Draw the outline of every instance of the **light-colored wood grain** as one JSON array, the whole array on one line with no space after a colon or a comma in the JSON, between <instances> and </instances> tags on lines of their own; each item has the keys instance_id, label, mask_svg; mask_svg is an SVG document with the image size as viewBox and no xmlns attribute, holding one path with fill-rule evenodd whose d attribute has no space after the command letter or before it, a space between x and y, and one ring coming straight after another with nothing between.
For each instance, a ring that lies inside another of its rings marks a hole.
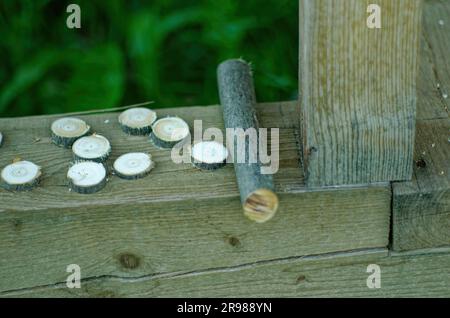
<instances>
[{"instance_id":1,"label":"light-colored wood grain","mask_svg":"<svg viewBox=\"0 0 450 318\"><path fill-rule=\"evenodd\" d=\"M307 182L310 187L347 184L364 184L381 181L411 180L416 111L416 82L419 66L418 52L420 40L421 0L381 0L376 2L382 9L382 29L369 29L366 22L368 17L367 8L373 1L365 0L300 0L300 71L301 119L303 135L303 155Z\"/></svg>"},{"instance_id":2,"label":"light-colored wood grain","mask_svg":"<svg viewBox=\"0 0 450 318\"><path fill-rule=\"evenodd\" d=\"M266 225L252 224L243 217L232 166L213 172L198 171L190 165L177 165L171 161L169 151L155 149L145 137L129 137L121 131L115 114L80 116L98 132L110 139L113 150L110 162L123 153L131 151L150 151L157 165L147 178L129 182L113 176L102 191L88 196L70 192L66 186L65 176L71 156L70 151L50 144L49 125L54 118L41 117L15 120L1 119L2 129L9 138L2 149L1 165L18 156L35 161L43 167L44 175L41 186L32 192L13 193L0 190L0 291L55 283L64 279L66 266L73 263L80 264L88 276L117 275L143 275L235 265L286 257L372 247L383 247L388 245L391 192L388 185L356 188L326 189L311 191L305 188L299 162L296 132L291 128L282 128L280 139L280 171L275 177L276 190L280 197L280 215ZM185 118L190 124L196 119L204 119L204 128L214 125L223 128L220 110L216 107L206 108L176 108L157 112L161 115L172 114ZM287 112L295 108L295 103L277 103L259 107L263 126L281 125L280 108ZM130 269L121 260L121 256L134 260L140 264Z\"/></svg>"},{"instance_id":3,"label":"light-colored wood grain","mask_svg":"<svg viewBox=\"0 0 450 318\"><path fill-rule=\"evenodd\" d=\"M4 293L0 295L4 297L182 297L238 297L259 298L282 297L450 297L450 250L444 249L431 252L425 251L411 255L388 255L387 250L370 250L332 255L325 255L269 261L257 264L248 264L232 268L212 268L206 271L165 275L148 276L131 278L127 277L99 277L82 281L80 289L68 289L64 283ZM381 270L381 289L371 289L367 288L367 267L371 264L378 264Z\"/></svg>"}]
</instances>

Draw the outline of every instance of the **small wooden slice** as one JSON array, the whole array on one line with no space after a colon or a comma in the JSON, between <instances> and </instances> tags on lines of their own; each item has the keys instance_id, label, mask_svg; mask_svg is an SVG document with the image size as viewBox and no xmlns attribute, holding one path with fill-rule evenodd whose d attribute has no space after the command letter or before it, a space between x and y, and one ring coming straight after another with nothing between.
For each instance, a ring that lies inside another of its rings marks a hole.
<instances>
[{"instance_id":1,"label":"small wooden slice","mask_svg":"<svg viewBox=\"0 0 450 318\"><path fill-rule=\"evenodd\" d=\"M14 191L24 191L31 190L38 185L41 175L41 168L35 164L31 162L27 161L15 161L15 162L7 166L2 170L1 175L1 181L2 187L7 190Z\"/></svg>"},{"instance_id":2,"label":"small wooden slice","mask_svg":"<svg viewBox=\"0 0 450 318\"><path fill-rule=\"evenodd\" d=\"M111 152L111 148L110 143L106 137L97 134L89 136L80 138L73 144L72 149L74 156L75 161L84 160L99 162L101 163L107 160Z\"/></svg>"},{"instance_id":3,"label":"small wooden slice","mask_svg":"<svg viewBox=\"0 0 450 318\"><path fill-rule=\"evenodd\" d=\"M278 210L279 202L278 196L272 191L267 189L259 189L249 194L243 205L244 213L249 219L254 221L258 223L263 223L268 221L273 218L277 211Z\"/></svg>"},{"instance_id":4,"label":"small wooden slice","mask_svg":"<svg viewBox=\"0 0 450 318\"><path fill-rule=\"evenodd\" d=\"M154 163L151 159L151 157L149 154L141 153L129 153L121 156L115 161L113 166L115 174L121 178L130 180L142 178L149 174L154 167Z\"/></svg>"},{"instance_id":5,"label":"small wooden slice","mask_svg":"<svg viewBox=\"0 0 450 318\"><path fill-rule=\"evenodd\" d=\"M87 125L86 122L80 119L68 117L59 119L53 122L51 127L52 135L52 141L57 145L66 148L70 148L76 140L88 134L90 130L90 126Z\"/></svg>"},{"instance_id":6,"label":"small wooden slice","mask_svg":"<svg viewBox=\"0 0 450 318\"><path fill-rule=\"evenodd\" d=\"M100 163L91 161L85 161L83 162L78 162L69 168L67 175L69 182L69 186L71 190L81 194L90 194L95 193L103 189L106 183L106 178L107 174L104 165Z\"/></svg>"},{"instance_id":7,"label":"small wooden slice","mask_svg":"<svg viewBox=\"0 0 450 318\"><path fill-rule=\"evenodd\" d=\"M221 168L226 165L226 161L228 156L228 152L227 148L220 143L213 141L209 141L205 142L200 142L196 144L192 147L191 153L191 157L193 165L198 168L204 170L215 170Z\"/></svg>"},{"instance_id":8,"label":"small wooden slice","mask_svg":"<svg viewBox=\"0 0 450 318\"><path fill-rule=\"evenodd\" d=\"M165 149L171 148L183 141L186 140L190 133L188 124L182 119L178 117L167 117L157 120L152 126L152 132L150 138L155 146Z\"/></svg>"},{"instance_id":9,"label":"small wooden slice","mask_svg":"<svg viewBox=\"0 0 450 318\"><path fill-rule=\"evenodd\" d=\"M128 134L138 136L147 135L151 133L152 129L152 124L157 120L157 113L147 108L132 108L122 112L119 116L119 122L123 131Z\"/></svg>"}]
</instances>

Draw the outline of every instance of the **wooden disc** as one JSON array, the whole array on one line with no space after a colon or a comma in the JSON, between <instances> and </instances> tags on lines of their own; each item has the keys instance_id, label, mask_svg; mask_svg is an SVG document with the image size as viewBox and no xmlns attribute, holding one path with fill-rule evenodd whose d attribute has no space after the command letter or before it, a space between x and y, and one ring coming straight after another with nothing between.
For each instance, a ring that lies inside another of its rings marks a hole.
<instances>
[{"instance_id":1,"label":"wooden disc","mask_svg":"<svg viewBox=\"0 0 450 318\"><path fill-rule=\"evenodd\" d=\"M279 203L278 197L273 191L266 189L259 189L249 194L247 198L244 203L244 213L249 219L254 221L258 223L263 223L268 221L273 218L276 213L278 209Z\"/></svg>"},{"instance_id":2,"label":"wooden disc","mask_svg":"<svg viewBox=\"0 0 450 318\"><path fill-rule=\"evenodd\" d=\"M122 112L119 116L119 122L125 132L134 135L145 135L150 133L151 131L152 124L156 121L157 117L156 112L153 111L147 108L132 108Z\"/></svg>"},{"instance_id":3,"label":"wooden disc","mask_svg":"<svg viewBox=\"0 0 450 318\"><path fill-rule=\"evenodd\" d=\"M31 162L27 161L17 161L7 166L2 170L1 175L2 183L5 188L12 190L28 190L34 187L39 181L41 174L41 168L35 164Z\"/></svg>"},{"instance_id":4,"label":"wooden disc","mask_svg":"<svg viewBox=\"0 0 450 318\"><path fill-rule=\"evenodd\" d=\"M189 127L185 121L180 118L176 117L168 117L157 120L152 126L152 139L157 146L164 148L169 148L182 141L189 136Z\"/></svg>"},{"instance_id":5,"label":"wooden disc","mask_svg":"<svg viewBox=\"0 0 450 318\"><path fill-rule=\"evenodd\" d=\"M51 127L52 135L52 139L55 144L69 148L77 139L82 137L89 133L90 127L83 120L76 118L68 117L59 119L53 122Z\"/></svg>"},{"instance_id":6,"label":"wooden disc","mask_svg":"<svg viewBox=\"0 0 450 318\"><path fill-rule=\"evenodd\" d=\"M115 161L113 166L114 168L115 174L122 178L127 179L135 179L140 178L145 176L152 170L154 166L154 162L151 160L151 156L149 154L141 153L129 153L121 156Z\"/></svg>"},{"instance_id":7,"label":"wooden disc","mask_svg":"<svg viewBox=\"0 0 450 318\"><path fill-rule=\"evenodd\" d=\"M106 160L109 156L111 149L110 142L104 137L100 135L95 134L90 136L80 138L73 144L72 149L75 159L80 160L90 160L98 162L102 162Z\"/></svg>"},{"instance_id":8,"label":"wooden disc","mask_svg":"<svg viewBox=\"0 0 450 318\"><path fill-rule=\"evenodd\" d=\"M77 192L86 194L90 193L94 193L102 189L106 182L106 170L103 164L95 162L89 161L75 163L68 171L67 176L69 180L71 189Z\"/></svg>"},{"instance_id":9,"label":"wooden disc","mask_svg":"<svg viewBox=\"0 0 450 318\"><path fill-rule=\"evenodd\" d=\"M210 170L214 170L224 166L226 162L228 156L228 152L227 148L220 143L213 141L208 141L206 142L200 142L196 144L192 147L191 153L191 157L195 166L201 169Z\"/></svg>"}]
</instances>

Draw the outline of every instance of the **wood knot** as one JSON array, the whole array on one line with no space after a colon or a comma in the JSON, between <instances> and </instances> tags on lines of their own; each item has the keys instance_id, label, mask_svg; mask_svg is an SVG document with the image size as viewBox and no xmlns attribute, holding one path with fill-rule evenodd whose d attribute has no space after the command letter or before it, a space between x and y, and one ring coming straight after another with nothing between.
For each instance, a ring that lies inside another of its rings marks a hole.
<instances>
[{"instance_id":1,"label":"wood knot","mask_svg":"<svg viewBox=\"0 0 450 318\"><path fill-rule=\"evenodd\" d=\"M296 282L298 284L304 282L306 280L306 276L305 275L301 275L297 277Z\"/></svg>"},{"instance_id":2,"label":"wood knot","mask_svg":"<svg viewBox=\"0 0 450 318\"><path fill-rule=\"evenodd\" d=\"M21 220L19 219L14 219L13 221L12 219L12 224L15 231L21 231L22 229L23 224Z\"/></svg>"},{"instance_id":3,"label":"wood knot","mask_svg":"<svg viewBox=\"0 0 450 318\"><path fill-rule=\"evenodd\" d=\"M240 240L236 237L234 237L232 236L227 239L228 242L231 246L236 247L240 245L241 244Z\"/></svg>"},{"instance_id":4,"label":"wood knot","mask_svg":"<svg viewBox=\"0 0 450 318\"><path fill-rule=\"evenodd\" d=\"M118 297L114 291L106 290L102 291L100 291L93 293L93 296L97 298L116 298Z\"/></svg>"},{"instance_id":5,"label":"wood knot","mask_svg":"<svg viewBox=\"0 0 450 318\"><path fill-rule=\"evenodd\" d=\"M310 147L308 151L308 154L311 155L318 152L318 149L315 147Z\"/></svg>"},{"instance_id":6,"label":"wood knot","mask_svg":"<svg viewBox=\"0 0 450 318\"><path fill-rule=\"evenodd\" d=\"M424 159L420 159L416 161L416 166L419 168L425 168L427 165L425 160Z\"/></svg>"},{"instance_id":7,"label":"wood knot","mask_svg":"<svg viewBox=\"0 0 450 318\"><path fill-rule=\"evenodd\" d=\"M132 254L128 253L124 253L119 256L119 259L120 263L124 268L129 269L136 269L140 264L140 258Z\"/></svg>"}]
</instances>

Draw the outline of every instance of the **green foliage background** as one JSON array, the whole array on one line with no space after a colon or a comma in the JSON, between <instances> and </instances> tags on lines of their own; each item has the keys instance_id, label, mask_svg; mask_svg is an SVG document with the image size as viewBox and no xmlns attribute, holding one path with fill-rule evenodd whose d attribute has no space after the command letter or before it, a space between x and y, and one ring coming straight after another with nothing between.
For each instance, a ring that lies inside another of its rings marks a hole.
<instances>
[{"instance_id":1,"label":"green foliage background","mask_svg":"<svg viewBox=\"0 0 450 318\"><path fill-rule=\"evenodd\" d=\"M122 0L95 1L27 0L1 0L0 8L0 116L15 116L58 113L113 107L152 100L156 102L155 107L162 107L217 104L218 100L216 81L216 67L222 60L240 57L253 62L258 100L267 101L295 99L297 94L298 0L156 0L152 1ZM72 2L81 6L82 28L78 30L66 28L66 6Z\"/></svg>"}]
</instances>

